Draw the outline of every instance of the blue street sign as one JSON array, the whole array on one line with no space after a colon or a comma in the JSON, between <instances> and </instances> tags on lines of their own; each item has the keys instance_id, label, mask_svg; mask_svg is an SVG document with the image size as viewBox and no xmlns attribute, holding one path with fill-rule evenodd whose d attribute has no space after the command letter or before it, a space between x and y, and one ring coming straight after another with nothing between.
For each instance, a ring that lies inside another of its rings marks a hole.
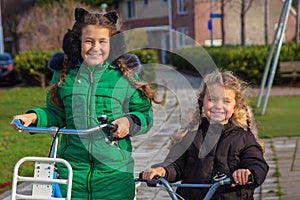
<instances>
[{"instance_id":1,"label":"blue street sign","mask_svg":"<svg viewBox=\"0 0 300 200\"><path fill-rule=\"evenodd\" d=\"M208 30L212 30L212 20L210 18L208 21Z\"/></svg>"},{"instance_id":2,"label":"blue street sign","mask_svg":"<svg viewBox=\"0 0 300 200\"><path fill-rule=\"evenodd\" d=\"M210 18L221 18L222 14L220 13L210 13Z\"/></svg>"}]
</instances>

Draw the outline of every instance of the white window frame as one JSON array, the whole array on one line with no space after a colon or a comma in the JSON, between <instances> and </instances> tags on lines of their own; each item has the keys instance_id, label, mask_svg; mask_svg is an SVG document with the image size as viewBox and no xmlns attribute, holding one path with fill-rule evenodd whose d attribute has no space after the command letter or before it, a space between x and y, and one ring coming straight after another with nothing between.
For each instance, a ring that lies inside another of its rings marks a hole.
<instances>
[{"instance_id":1,"label":"white window frame","mask_svg":"<svg viewBox=\"0 0 300 200\"><path fill-rule=\"evenodd\" d=\"M178 48L182 48L188 45L187 40L188 40L188 36L189 32L188 27L181 27L177 29L176 36L176 45Z\"/></svg>"},{"instance_id":2,"label":"white window frame","mask_svg":"<svg viewBox=\"0 0 300 200\"><path fill-rule=\"evenodd\" d=\"M128 0L127 3L127 13L128 11L127 16L127 18L130 19L134 19L136 17L135 10L135 0Z\"/></svg>"},{"instance_id":3,"label":"white window frame","mask_svg":"<svg viewBox=\"0 0 300 200\"><path fill-rule=\"evenodd\" d=\"M187 7L186 9L185 5L188 4L188 0L177 0L177 13L180 15L187 14L188 12Z\"/></svg>"}]
</instances>

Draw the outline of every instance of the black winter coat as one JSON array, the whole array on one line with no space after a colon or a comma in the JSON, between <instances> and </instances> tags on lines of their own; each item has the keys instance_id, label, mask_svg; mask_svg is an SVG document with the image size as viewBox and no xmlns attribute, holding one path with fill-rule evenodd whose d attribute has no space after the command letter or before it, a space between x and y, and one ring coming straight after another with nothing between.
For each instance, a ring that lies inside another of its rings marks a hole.
<instances>
[{"instance_id":1,"label":"black winter coat","mask_svg":"<svg viewBox=\"0 0 300 200\"><path fill-rule=\"evenodd\" d=\"M171 182L181 181L183 183L212 183L213 177L218 173L223 173L230 177L234 171L241 168L250 170L254 177L254 184L250 185L231 187L230 185L222 186L216 192L213 199L224 200L242 199L244 200L253 199L254 189L263 183L266 177L269 167L264 158L262 150L258 144L253 134L242 129L231 123L224 125L209 125L205 117L198 130L187 134L180 143L176 144L170 151L167 157L163 163L156 165L163 166L166 170L166 179ZM178 188L177 193L187 200L198 200L203 199L207 191L206 189ZM206 148L207 153L199 152L205 137L210 131L214 134L222 134L213 142L210 141L211 146Z\"/></svg>"}]
</instances>

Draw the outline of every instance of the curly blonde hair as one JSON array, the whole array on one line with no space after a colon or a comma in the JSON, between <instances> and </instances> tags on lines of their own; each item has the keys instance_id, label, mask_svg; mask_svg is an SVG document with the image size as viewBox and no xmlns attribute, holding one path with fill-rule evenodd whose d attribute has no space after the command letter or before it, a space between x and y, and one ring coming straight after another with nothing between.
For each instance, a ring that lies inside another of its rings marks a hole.
<instances>
[{"instance_id":1,"label":"curly blonde hair","mask_svg":"<svg viewBox=\"0 0 300 200\"><path fill-rule=\"evenodd\" d=\"M210 85L217 84L224 86L224 88L232 90L235 94L236 108L232 116L229 120L232 123L252 133L257 137L257 130L256 125L251 107L248 104L245 98L248 87L247 83L234 76L232 72L228 71L220 71L222 72L216 70L204 76L202 87L199 94L196 106L196 110L188 126L182 128L179 134L174 135L176 136L171 136L171 141L170 146L172 146L178 142L188 133L196 130L201 122L203 117L204 117L202 107L203 109L203 103L205 95L210 86Z\"/></svg>"}]
</instances>

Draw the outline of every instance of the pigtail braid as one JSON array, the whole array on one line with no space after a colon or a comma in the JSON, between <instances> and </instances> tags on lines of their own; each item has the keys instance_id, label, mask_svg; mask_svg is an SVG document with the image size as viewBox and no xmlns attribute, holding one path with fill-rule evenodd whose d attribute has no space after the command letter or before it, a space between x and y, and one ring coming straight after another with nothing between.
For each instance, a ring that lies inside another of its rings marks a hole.
<instances>
[{"instance_id":1,"label":"pigtail braid","mask_svg":"<svg viewBox=\"0 0 300 200\"><path fill-rule=\"evenodd\" d=\"M123 61L119 60L115 62L120 68L120 69L123 74L134 86L136 88L142 92L149 98L151 102L153 102L157 104L161 104L162 102L163 101L159 101L156 96L156 92L155 90L151 88L150 84L145 82L136 80L133 76L132 72L126 65Z\"/></svg>"},{"instance_id":2,"label":"pigtail braid","mask_svg":"<svg viewBox=\"0 0 300 200\"><path fill-rule=\"evenodd\" d=\"M66 79L66 75L68 72L70 68L71 67L65 67L68 65L65 65L65 66L61 71L58 77L59 81L59 82L52 85L49 90L50 94L50 102L54 104L55 105L56 105L61 108L64 109L62 102L58 99L58 95L57 94L58 88L60 88L65 80Z\"/></svg>"}]
</instances>

